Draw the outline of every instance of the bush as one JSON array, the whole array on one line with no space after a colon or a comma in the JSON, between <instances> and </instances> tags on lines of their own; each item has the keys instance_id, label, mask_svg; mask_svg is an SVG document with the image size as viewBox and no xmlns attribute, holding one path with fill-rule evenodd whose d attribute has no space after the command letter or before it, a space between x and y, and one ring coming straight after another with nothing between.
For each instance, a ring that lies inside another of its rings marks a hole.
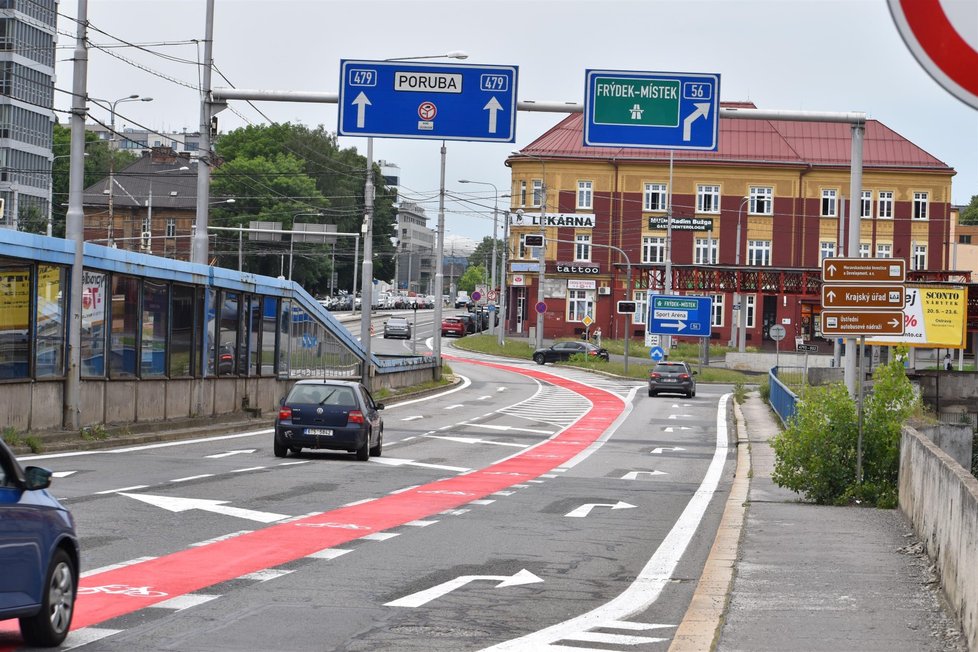
<instances>
[{"instance_id":1,"label":"bush","mask_svg":"<svg viewBox=\"0 0 978 652\"><path fill-rule=\"evenodd\" d=\"M900 430L904 420L921 410L920 400L904 372L902 359L898 354L891 363L878 368L874 374L874 391L864 404L862 465L863 478L861 484L857 478L857 454L858 426L856 405L844 386L838 384L805 388L799 400L796 415L783 432L771 440L776 457L773 479L778 485L802 493L806 499L821 504L846 504L864 502L884 508L894 508L897 503Z\"/></svg>"},{"instance_id":2,"label":"bush","mask_svg":"<svg viewBox=\"0 0 978 652\"><path fill-rule=\"evenodd\" d=\"M733 395L734 399L738 404L742 404L746 401L747 395L747 390L745 385L742 381L738 381L734 384Z\"/></svg>"},{"instance_id":3,"label":"bush","mask_svg":"<svg viewBox=\"0 0 978 652\"><path fill-rule=\"evenodd\" d=\"M765 376L763 380L759 386L759 392L761 397L765 402L769 401L770 397L770 381L768 376Z\"/></svg>"}]
</instances>

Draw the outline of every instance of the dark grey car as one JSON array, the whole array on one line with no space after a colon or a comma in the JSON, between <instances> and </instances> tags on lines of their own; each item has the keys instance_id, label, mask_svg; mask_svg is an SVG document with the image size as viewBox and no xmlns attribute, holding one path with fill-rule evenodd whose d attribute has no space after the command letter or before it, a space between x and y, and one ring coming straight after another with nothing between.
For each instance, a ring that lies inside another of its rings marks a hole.
<instances>
[{"instance_id":1,"label":"dark grey car","mask_svg":"<svg viewBox=\"0 0 978 652\"><path fill-rule=\"evenodd\" d=\"M677 361L673 362L667 361L658 362L650 371L648 379L648 395L653 396L661 392L678 393L683 394L687 397L693 397L696 393L695 371L691 370L686 362Z\"/></svg>"},{"instance_id":2,"label":"dark grey car","mask_svg":"<svg viewBox=\"0 0 978 652\"><path fill-rule=\"evenodd\" d=\"M360 382L332 380L302 380L297 382L283 400L275 422L274 453L276 457L286 457L289 451L297 454L304 448L335 450L344 450L356 454L358 460L365 461L371 456L381 456L383 443L383 422L378 411L385 409L383 403L375 402L369 391Z\"/></svg>"}]
</instances>

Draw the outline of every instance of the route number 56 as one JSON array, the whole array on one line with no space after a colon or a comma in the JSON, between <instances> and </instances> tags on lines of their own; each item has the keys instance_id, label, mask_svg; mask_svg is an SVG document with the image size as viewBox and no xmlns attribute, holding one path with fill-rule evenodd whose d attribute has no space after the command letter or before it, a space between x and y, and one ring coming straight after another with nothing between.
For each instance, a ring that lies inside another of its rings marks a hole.
<instances>
[{"instance_id":1,"label":"route number 56","mask_svg":"<svg viewBox=\"0 0 978 652\"><path fill-rule=\"evenodd\" d=\"M693 100L710 100L712 97L712 85L710 84L693 82L686 82L684 85L684 99Z\"/></svg>"}]
</instances>

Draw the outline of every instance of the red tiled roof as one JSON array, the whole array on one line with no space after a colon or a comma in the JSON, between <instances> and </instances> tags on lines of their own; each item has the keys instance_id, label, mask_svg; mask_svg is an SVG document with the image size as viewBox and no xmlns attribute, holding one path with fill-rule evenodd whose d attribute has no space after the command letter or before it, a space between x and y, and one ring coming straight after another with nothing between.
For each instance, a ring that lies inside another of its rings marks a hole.
<instances>
[{"instance_id":1,"label":"red tiled roof","mask_svg":"<svg viewBox=\"0 0 978 652\"><path fill-rule=\"evenodd\" d=\"M754 120L722 117L719 126L719 146L716 152L673 150L674 160L697 160L742 163L771 163L783 165L850 166L851 130L849 124L822 122L802 122L783 120ZM670 150L618 147L587 147L583 145L583 114L577 113L569 116L520 151L525 155L563 158L637 160L655 161L669 158ZM864 168L874 167L921 168L953 172L950 167L876 120L867 120L863 145ZM723 102L722 107L756 108L749 102Z\"/></svg>"}]
</instances>

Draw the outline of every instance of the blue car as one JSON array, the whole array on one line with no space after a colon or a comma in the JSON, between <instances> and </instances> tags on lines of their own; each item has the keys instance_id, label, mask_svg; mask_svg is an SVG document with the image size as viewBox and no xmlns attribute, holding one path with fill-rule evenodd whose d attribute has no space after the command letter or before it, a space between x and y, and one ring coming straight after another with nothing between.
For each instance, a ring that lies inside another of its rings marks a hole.
<instances>
[{"instance_id":1,"label":"blue car","mask_svg":"<svg viewBox=\"0 0 978 652\"><path fill-rule=\"evenodd\" d=\"M375 402L369 391L360 382L333 380L301 380L296 383L282 402L275 424L273 451L276 457L286 457L289 451L297 454L304 448L348 451L356 454L358 460L367 461L370 456L381 456L383 443L383 422L378 412L384 408L384 404Z\"/></svg>"},{"instance_id":2,"label":"blue car","mask_svg":"<svg viewBox=\"0 0 978 652\"><path fill-rule=\"evenodd\" d=\"M5 443L0 439L0 619L18 618L22 636L28 645L38 647L52 647L60 645L69 631L73 614L78 583L79 547L72 516L47 490L50 485L52 474L48 469L30 466L23 470Z\"/></svg>"}]
</instances>

